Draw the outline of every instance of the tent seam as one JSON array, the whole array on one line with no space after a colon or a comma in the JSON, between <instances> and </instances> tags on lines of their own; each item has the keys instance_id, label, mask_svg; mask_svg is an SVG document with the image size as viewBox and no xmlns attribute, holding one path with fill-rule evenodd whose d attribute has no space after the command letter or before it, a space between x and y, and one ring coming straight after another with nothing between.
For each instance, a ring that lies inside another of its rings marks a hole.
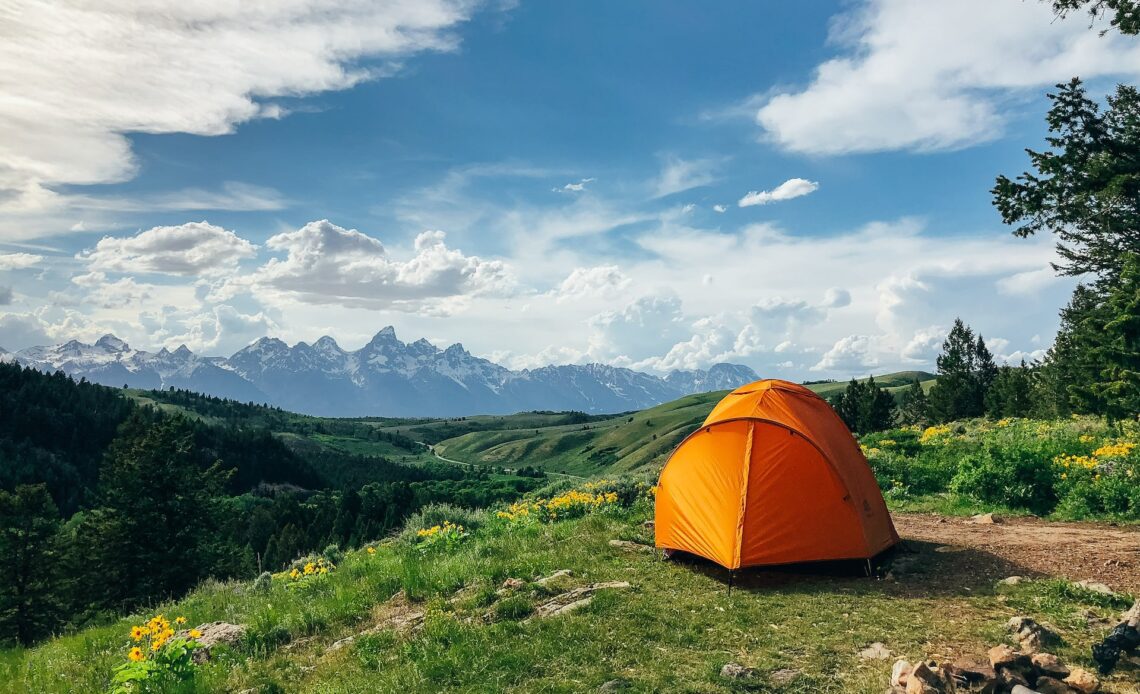
<instances>
[{"instance_id":1,"label":"tent seam","mask_svg":"<svg viewBox=\"0 0 1140 694\"><path fill-rule=\"evenodd\" d=\"M741 566L742 542L744 519L747 504L748 486L750 475L750 468L754 437L755 423L750 420L746 442L742 469L743 477L741 485L741 492L734 547L733 570Z\"/></svg>"}]
</instances>

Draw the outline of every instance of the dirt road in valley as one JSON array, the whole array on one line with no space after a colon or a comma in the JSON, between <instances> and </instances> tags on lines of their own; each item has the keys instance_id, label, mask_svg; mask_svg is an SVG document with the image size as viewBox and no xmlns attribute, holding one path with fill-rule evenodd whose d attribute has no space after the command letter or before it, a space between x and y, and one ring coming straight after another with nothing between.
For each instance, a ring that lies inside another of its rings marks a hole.
<instances>
[{"instance_id":1,"label":"dirt road in valley","mask_svg":"<svg viewBox=\"0 0 1140 694\"><path fill-rule=\"evenodd\" d=\"M954 566L954 575L971 575L974 579L995 580L1011 575L1034 576L1059 576L1075 581L1089 579L1102 582L1117 591L1140 594L1140 527L1092 523L1072 523L1050 522L1035 518L1008 518L997 524L978 524L966 519L927 514L892 514L897 531L913 550L932 553Z\"/></svg>"}]
</instances>

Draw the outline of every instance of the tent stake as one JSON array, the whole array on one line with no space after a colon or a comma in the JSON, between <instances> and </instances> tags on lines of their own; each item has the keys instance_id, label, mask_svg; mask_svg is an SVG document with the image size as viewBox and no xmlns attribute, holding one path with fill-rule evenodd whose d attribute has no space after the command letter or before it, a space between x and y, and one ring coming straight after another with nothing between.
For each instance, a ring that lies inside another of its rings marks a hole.
<instances>
[{"instance_id":1,"label":"tent stake","mask_svg":"<svg viewBox=\"0 0 1140 694\"><path fill-rule=\"evenodd\" d=\"M728 595L731 595L732 590L734 583L735 574L735 570L730 570L729 574L728 589Z\"/></svg>"}]
</instances>

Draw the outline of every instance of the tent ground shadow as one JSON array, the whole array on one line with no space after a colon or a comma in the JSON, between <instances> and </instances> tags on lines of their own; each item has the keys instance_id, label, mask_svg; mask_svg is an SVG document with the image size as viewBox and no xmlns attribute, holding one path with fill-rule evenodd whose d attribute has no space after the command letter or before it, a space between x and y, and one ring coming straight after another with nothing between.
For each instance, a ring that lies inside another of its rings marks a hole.
<instances>
[{"instance_id":1,"label":"tent ground shadow","mask_svg":"<svg viewBox=\"0 0 1140 694\"><path fill-rule=\"evenodd\" d=\"M994 590L997 580L1013 575L1029 578L1040 577L1041 573L987 551L919 540L906 539L870 560L870 576L867 560L831 560L742 568L733 572L705 558L683 552L674 552L668 560L690 568L723 585L726 590L742 590L751 592L784 591L791 589L816 590L837 585L873 590L900 597L962 596L983 594Z\"/></svg>"}]
</instances>

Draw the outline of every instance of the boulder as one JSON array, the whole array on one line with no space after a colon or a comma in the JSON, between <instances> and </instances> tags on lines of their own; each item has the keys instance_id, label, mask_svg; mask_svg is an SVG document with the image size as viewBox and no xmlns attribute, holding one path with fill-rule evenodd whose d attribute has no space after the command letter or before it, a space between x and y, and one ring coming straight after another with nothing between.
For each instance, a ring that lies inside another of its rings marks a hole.
<instances>
[{"instance_id":1,"label":"boulder","mask_svg":"<svg viewBox=\"0 0 1140 694\"><path fill-rule=\"evenodd\" d=\"M967 660L957 660L951 667L952 675L958 683L968 686L974 686L995 679L996 675L994 668L986 664Z\"/></svg>"},{"instance_id":2,"label":"boulder","mask_svg":"<svg viewBox=\"0 0 1140 694\"><path fill-rule=\"evenodd\" d=\"M944 673L934 670L925 663L919 663L914 667L909 675L905 691L909 694L947 694L952 686L948 683Z\"/></svg>"},{"instance_id":3,"label":"boulder","mask_svg":"<svg viewBox=\"0 0 1140 694\"><path fill-rule=\"evenodd\" d=\"M1031 656L1031 661L1036 670L1045 676L1063 680L1067 676L1070 674L1070 669L1063 664L1055 655L1047 653L1036 653Z\"/></svg>"},{"instance_id":4,"label":"boulder","mask_svg":"<svg viewBox=\"0 0 1140 694\"><path fill-rule=\"evenodd\" d=\"M1041 694L1041 693L1019 684L1017 684L1010 690L1010 694Z\"/></svg>"},{"instance_id":5,"label":"boulder","mask_svg":"<svg viewBox=\"0 0 1140 694\"><path fill-rule=\"evenodd\" d=\"M1030 580L1022 576L1017 575L1013 575L997 581L998 585L1008 585L1012 586L1017 585Z\"/></svg>"},{"instance_id":6,"label":"boulder","mask_svg":"<svg viewBox=\"0 0 1140 694\"><path fill-rule=\"evenodd\" d=\"M740 680L745 680L757 678L757 672L755 668L746 667L740 664L731 662L724 665L720 672L720 676L727 679Z\"/></svg>"},{"instance_id":7,"label":"boulder","mask_svg":"<svg viewBox=\"0 0 1140 694\"><path fill-rule=\"evenodd\" d=\"M1091 580L1084 580L1073 583L1077 586L1096 593L1110 596L1115 595L1114 591L1104 583Z\"/></svg>"},{"instance_id":8,"label":"boulder","mask_svg":"<svg viewBox=\"0 0 1140 694\"><path fill-rule=\"evenodd\" d=\"M999 671L1003 669L1008 669L1023 670L1031 667L1031 662L1029 657L1016 651L1008 645L1001 644L991 648L988 652L989 661L995 671Z\"/></svg>"},{"instance_id":9,"label":"boulder","mask_svg":"<svg viewBox=\"0 0 1140 694\"><path fill-rule=\"evenodd\" d=\"M912 665L905 659L899 659L893 664L890 682L892 687L902 686L905 687L910 673L912 669Z\"/></svg>"},{"instance_id":10,"label":"boulder","mask_svg":"<svg viewBox=\"0 0 1140 694\"><path fill-rule=\"evenodd\" d=\"M508 578L501 584L501 590L508 591L521 589L526 585L523 580L516 578Z\"/></svg>"},{"instance_id":11,"label":"boulder","mask_svg":"<svg viewBox=\"0 0 1140 694\"><path fill-rule=\"evenodd\" d=\"M1084 694L1091 694L1099 689L1100 685L1099 679L1092 673L1081 668L1074 668L1070 673L1063 681L1072 688Z\"/></svg>"},{"instance_id":12,"label":"boulder","mask_svg":"<svg viewBox=\"0 0 1140 694\"><path fill-rule=\"evenodd\" d=\"M218 621L200 625L196 628L202 634L196 640L199 645L193 652L193 659L197 664L210 660L212 647L221 644L232 647L242 640L247 630L247 626ZM187 632L180 632L184 637Z\"/></svg>"},{"instance_id":13,"label":"boulder","mask_svg":"<svg viewBox=\"0 0 1140 694\"><path fill-rule=\"evenodd\" d=\"M1018 616L1010 619L1007 625L1008 630L1012 633L1018 641L1023 651L1035 652L1060 643L1060 639L1058 635L1047 627L1041 625L1031 618L1023 616Z\"/></svg>"},{"instance_id":14,"label":"boulder","mask_svg":"<svg viewBox=\"0 0 1140 694\"><path fill-rule=\"evenodd\" d=\"M1039 694L1071 694L1072 690L1069 686L1062 681L1052 677L1043 675L1038 677L1034 687Z\"/></svg>"}]
</instances>

